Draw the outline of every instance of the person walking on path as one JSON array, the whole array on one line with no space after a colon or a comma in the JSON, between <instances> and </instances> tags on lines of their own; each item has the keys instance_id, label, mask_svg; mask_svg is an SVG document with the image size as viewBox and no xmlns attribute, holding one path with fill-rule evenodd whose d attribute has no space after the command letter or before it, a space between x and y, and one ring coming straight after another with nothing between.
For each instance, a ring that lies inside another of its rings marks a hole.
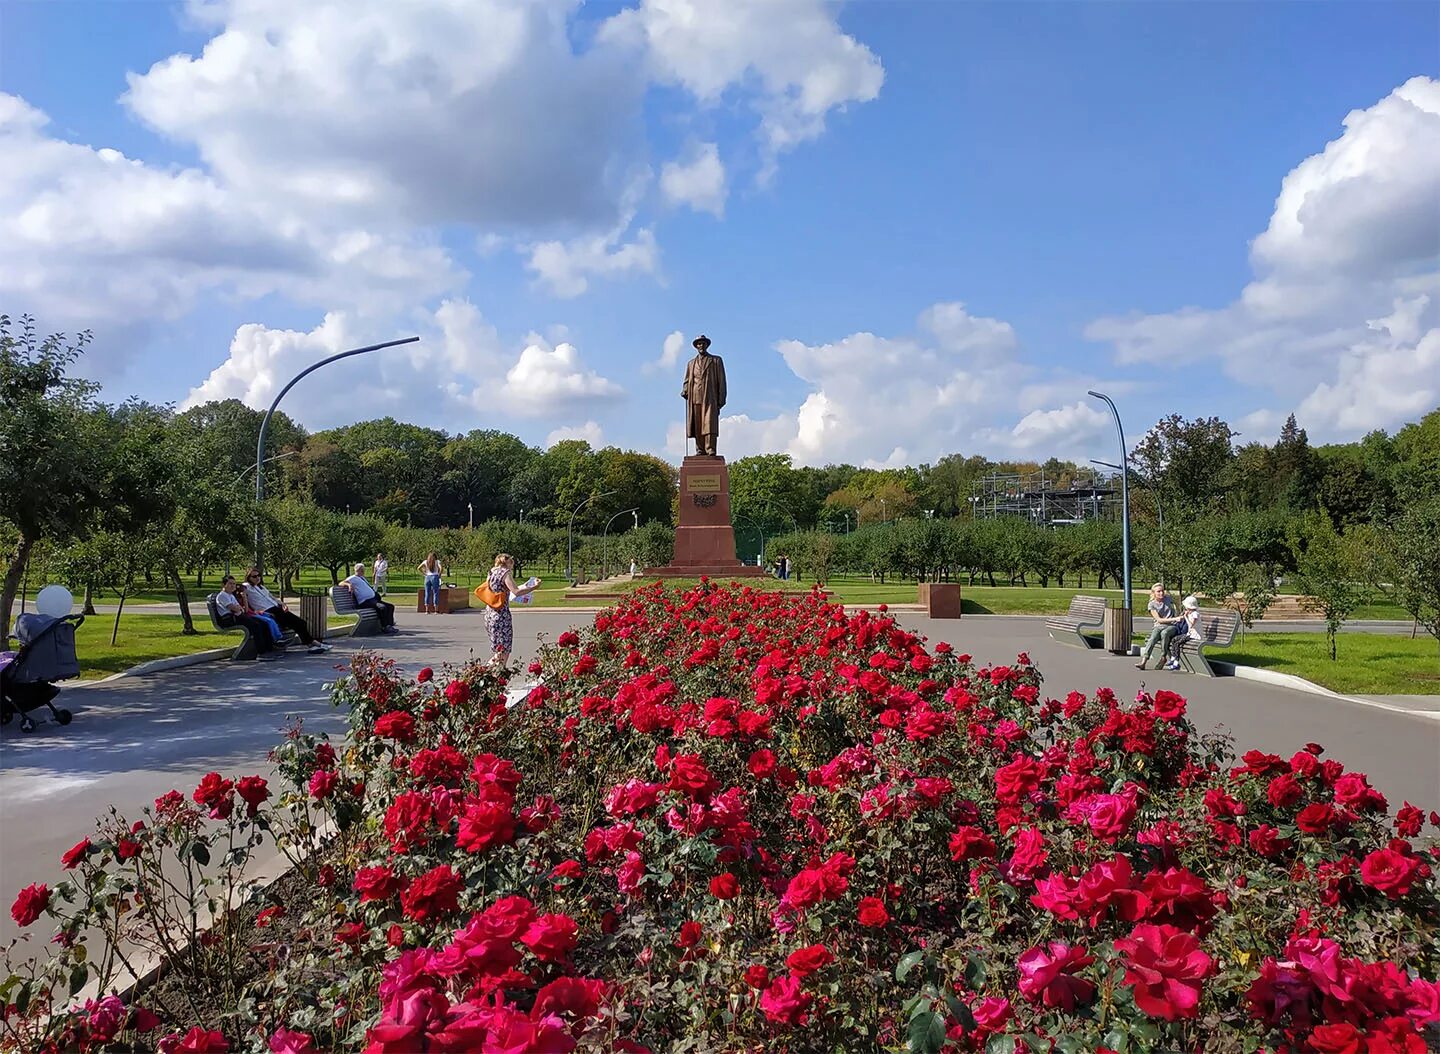
<instances>
[{"instance_id":1,"label":"person walking on path","mask_svg":"<svg viewBox=\"0 0 1440 1054\"><path fill-rule=\"evenodd\" d=\"M418 567L419 572L423 577L424 589L423 602L426 613L436 613L440 602L440 594L442 578L444 571L443 565L439 560L436 552L431 551Z\"/></svg>"},{"instance_id":2,"label":"person walking on path","mask_svg":"<svg viewBox=\"0 0 1440 1054\"><path fill-rule=\"evenodd\" d=\"M351 592L357 607L375 609L383 631L389 635L400 632L394 623L394 606L378 597L375 591L364 576L365 567L364 563L355 563L353 574L340 582L338 586Z\"/></svg>"},{"instance_id":3,"label":"person walking on path","mask_svg":"<svg viewBox=\"0 0 1440 1054\"><path fill-rule=\"evenodd\" d=\"M378 596L384 596L388 590L388 562L382 553L377 553L373 567L374 590Z\"/></svg>"},{"instance_id":4,"label":"person walking on path","mask_svg":"<svg viewBox=\"0 0 1440 1054\"><path fill-rule=\"evenodd\" d=\"M1142 649L1140 660L1136 665L1137 669L1144 670L1154 647L1159 643L1162 665L1168 653L1170 641L1178 628L1180 620L1175 611L1174 604L1163 584L1155 583L1151 588L1147 609L1155 623Z\"/></svg>"},{"instance_id":5,"label":"person walking on path","mask_svg":"<svg viewBox=\"0 0 1440 1054\"><path fill-rule=\"evenodd\" d=\"M263 585L263 579L259 568L251 567L247 572L244 590L246 603L252 614L269 616L283 630L288 630L295 633L311 654L318 654L330 650L330 646L317 640L311 633L307 623L278 601Z\"/></svg>"},{"instance_id":6,"label":"person walking on path","mask_svg":"<svg viewBox=\"0 0 1440 1054\"><path fill-rule=\"evenodd\" d=\"M1184 640L1198 635L1197 629L1200 616L1198 599L1193 595L1188 595L1182 602L1183 615L1177 625L1177 629L1170 639L1167 650L1168 660L1165 665L1166 670L1177 671L1181 669L1179 656Z\"/></svg>"},{"instance_id":7,"label":"person walking on path","mask_svg":"<svg viewBox=\"0 0 1440 1054\"><path fill-rule=\"evenodd\" d=\"M486 583L489 589L503 598L503 604L498 608L486 607L485 618L487 631L494 654L491 661L503 667L507 663L513 647L513 621L509 603L512 596L519 597L533 592L540 584L538 579L518 586L513 577L514 559L509 554L500 553L496 557Z\"/></svg>"}]
</instances>

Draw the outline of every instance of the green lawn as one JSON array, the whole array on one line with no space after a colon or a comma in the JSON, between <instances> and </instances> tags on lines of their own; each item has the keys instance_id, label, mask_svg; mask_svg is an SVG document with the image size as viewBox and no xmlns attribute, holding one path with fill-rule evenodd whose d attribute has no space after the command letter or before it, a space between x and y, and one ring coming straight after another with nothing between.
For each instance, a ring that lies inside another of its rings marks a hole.
<instances>
[{"instance_id":1,"label":"green lawn","mask_svg":"<svg viewBox=\"0 0 1440 1054\"><path fill-rule=\"evenodd\" d=\"M153 614L122 614L116 645L111 646L110 639L114 618L113 614L102 614L87 618L77 631L77 652L81 667L80 679L102 678L145 662L224 647L233 647L239 643L238 634L224 634L214 631L201 607L195 614L194 623L197 633L189 636L181 634L182 621L179 615ZM348 626L354 619L337 619L332 615L327 623L331 631Z\"/></svg>"},{"instance_id":2,"label":"green lawn","mask_svg":"<svg viewBox=\"0 0 1440 1054\"><path fill-rule=\"evenodd\" d=\"M1115 602L1122 596L1119 589L1096 590L1091 583L1082 589L1073 585L1065 587L961 585L964 614L1021 614L1044 615L1064 612L1074 594L1102 595ZM905 581L872 582L867 575L842 574L834 576L826 587L838 601L849 604L914 603L917 598L916 584ZM561 570L551 572L540 564L524 569L525 575L536 574L543 580L535 602L538 607L592 607L598 602L589 600L566 601L562 598L568 587ZM418 574L392 574L389 581L389 599L400 607L408 606L394 594L411 595L422 586ZM1409 617L1398 607L1383 602L1361 606L1351 618L1404 620ZM174 591L151 588L132 593L126 603L173 604ZM308 593L328 588L333 583L324 569L309 569L300 578L297 585ZM198 606L206 594L219 588L220 570L207 573L204 586L197 588L191 579L191 598ZM458 570L449 578L471 590L484 579L478 571ZM809 581L792 581L783 584L772 578L757 580L773 587L809 589ZM1143 588L1135 591L1134 610L1142 613L1148 598ZM99 592L94 599L97 604L115 604L116 597ZM629 588L642 583L618 582L616 588Z\"/></svg>"},{"instance_id":3,"label":"green lawn","mask_svg":"<svg viewBox=\"0 0 1440 1054\"><path fill-rule=\"evenodd\" d=\"M1324 633L1267 633L1250 631L1230 649L1205 653L1225 661L1297 675L1337 692L1359 694L1417 694L1440 695L1440 648L1433 637L1422 635L1413 640L1408 637L1365 633L1341 634L1337 641L1337 660L1330 660Z\"/></svg>"},{"instance_id":4,"label":"green lawn","mask_svg":"<svg viewBox=\"0 0 1440 1054\"><path fill-rule=\"evenodd\" d=\"M182 622L180 615L122 614L116 645L109 644L114 616L103 614L87 618L77 632L77 652L80 662L82 679L93 679L108 676L144 662L202 651L238 643L236 636L220 634L213 629L201 609L199 618L195 620L196 634L188 637L181 634Z\"/></svg>"}]
</instances>

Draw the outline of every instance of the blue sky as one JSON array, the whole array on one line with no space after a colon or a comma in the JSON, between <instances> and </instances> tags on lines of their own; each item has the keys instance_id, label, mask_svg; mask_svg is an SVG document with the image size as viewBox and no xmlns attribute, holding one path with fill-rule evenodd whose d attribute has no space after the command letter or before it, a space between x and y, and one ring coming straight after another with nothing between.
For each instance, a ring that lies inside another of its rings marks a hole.
<instances>
[{"instance_id":1,"label":"blue sky","mask_svg":"<svg viewBox=\"0 0 1440 1054\"><path fill-rule=\"evenodd\" d=\"M1268 438L1291 410L1317 439L1345 439L1417 418L1440 400L1440 9L1432 4L1053 4L648 0L630 4L517 3L299 4L226 0L205 4L0 2L0 141L17 161L0 179L0 311L35 313L44 329L93 328L97 339L86 367L113 397L177 402L233 395L263 406L291 374L330 350L418 332L423 348L336 365L287 398L286 409L312 428L385 413L451 430L502 427L540 444L566 435L680 455L678 377L695 333L709 333L731 376L721 453L789 450L800 462L915 463L955 451L999 456L1104 455L1114 440L1087 386L1112 391L1133 434L1168 412L1225 416L1249 437Z\"/></svg>"}]
</instances>

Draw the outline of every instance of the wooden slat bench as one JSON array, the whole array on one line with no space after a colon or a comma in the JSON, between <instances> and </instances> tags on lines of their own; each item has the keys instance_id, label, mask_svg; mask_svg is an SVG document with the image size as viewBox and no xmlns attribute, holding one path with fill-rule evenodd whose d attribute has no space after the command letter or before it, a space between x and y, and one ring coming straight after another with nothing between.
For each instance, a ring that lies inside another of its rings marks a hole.
<instances>
[{"instance_id":1,"label":"wooden slat bench","mask_svg":"<svg viewBox=\"0 0 1440 1054\"><path fill-rule=\"evenodd\" d=\"M381 634L382 630L377 611L372 608L358 607L351 590L334 585L329 592L333 608L337 616L354 616L358 619L352 631L352 636L361 637Z\"/></svg>"},{"instance_id":2,"label":"wooden slat bench","mask_svg":"<svg viewBox=\"0 0 1440 1054\"><path fill-rule=\"evenodd\" d=\"M1204 655L1205 647L1224 648L1232 644L1241 621L1239 613L1231 609L1217 609L1210 611L1202 611L1197 626L1197 636L1186 636L1181 645L1179 659L1189 672L1214 677L1216 672Z\"/></svg>"},{"instance_id":3,"label":"wooden slat bench","mask_svg":"<svg viewBox=\"0 0 1440 1054\"><path fill-rule=\"evenodd\" d=\"M212 624L216 630L222 633L241 633L241 640L232 654L232 661L252 660L256 658L258 649L248 627L236 621L228 615L222 619L214 594L206 596L206 607Z\"/></svg>"},{"instance_id":4,"label":"wooden slat bench","mask_svg":"<svg viewBox=\"0 0 1440 1054\"><path fill-rule=\"evenodd\" d=\"M1107 600L1102 597L1078 595L1072 598L1066 615L1047 618L1046 625L1051 637L1058 642L1088 648L1097 647L1099 643L1081 633L1082 628L1102 629Z\"/></svg>"}]
</instances>

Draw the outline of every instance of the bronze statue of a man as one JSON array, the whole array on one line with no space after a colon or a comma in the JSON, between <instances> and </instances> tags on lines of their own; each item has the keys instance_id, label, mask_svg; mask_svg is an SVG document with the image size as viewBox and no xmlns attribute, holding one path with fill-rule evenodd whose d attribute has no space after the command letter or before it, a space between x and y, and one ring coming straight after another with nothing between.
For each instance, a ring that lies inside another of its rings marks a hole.
<instances>
[{"instance_id":1,"label":"bronze statue of a man","mask_svg":"<svg viewBox=\"0 0 1440 1054\"><path fill-rule=\"evenodd\" d=\"M687 364L681 395L687 402L687 436L696 439L697 454L715 456L720 410L725 406L727 394L725 372L722 358L709 354L710 339L702 334L691 343L698 353Z\"/></svg>"}]
</instances>

